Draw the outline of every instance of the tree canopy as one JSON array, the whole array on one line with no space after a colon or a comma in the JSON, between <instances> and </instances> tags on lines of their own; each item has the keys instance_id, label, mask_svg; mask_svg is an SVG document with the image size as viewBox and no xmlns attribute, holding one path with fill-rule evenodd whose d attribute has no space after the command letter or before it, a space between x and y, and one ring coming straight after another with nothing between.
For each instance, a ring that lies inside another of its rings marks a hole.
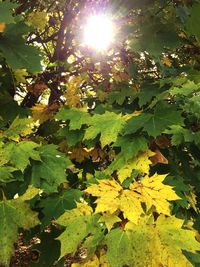
<instances>
[{"instance_id":1,"label":"tree canopy","mask_svg":"<svg viewBox=\"0 0 200 267\"><path fill-rule=\"evenodd\" d=\"M73 0L0 0L0 224L0 266L59 267L69 266L76 267L98 266L109 267L187 267L200 265L200 223L200 55L200 2L196 0ZM83 43L84 28L89 16L105 14L112 21L114 29L114 40L106 50L100 51Z\"/></svg>"}]
</instances>

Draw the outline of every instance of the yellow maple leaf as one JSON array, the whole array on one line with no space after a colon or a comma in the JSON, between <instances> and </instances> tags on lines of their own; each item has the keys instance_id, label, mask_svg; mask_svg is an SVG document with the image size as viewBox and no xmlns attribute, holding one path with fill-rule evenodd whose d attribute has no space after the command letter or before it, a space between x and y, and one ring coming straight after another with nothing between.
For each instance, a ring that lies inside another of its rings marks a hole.
<instances>
[{"instance_id":1,"label":"yellow maple leaf","mask_svg":"<svg viewBox=\"0 0 200 267\"><path fill-rule=\"evenodd\" d=\"M172 62L170 58L166 56L164 56L161 62L162 62L162 64L167 66L170 67L172 66Z\"/></svg>"},{"instance_id":2,"label":"yellow maple leaf","mask_svg":"<svg viewBox=\"0 0 200 267\"><path fill-rule=\"evenodd\" d=\"M85 190L88 193L99 198L94 202L97 204L95 211L95 212L100 213L98 212L103 213L105 212L111 214L115 213L117 211L122 211L125 219L126 218L134 222L134 223L138 223L137 222L142 213L144 213L141 203L140 195L137 193L130 190L123 190L123 188L114 180L101 180L98 184L92 185Z\"/></svg>"},{"instance_id":3,"label":"yellow maple leaf","mask_svg":"<svg viewBox=\"0 0 200 267\"><path fill-rule=\"evenodd\" d=\"M1 22L0 25L0 33L4 32L6 27L6 24Z\"/></svg>"},{"instance_id":4,"label":"yellow maple leaf","mask_svg":"<svg viewBox=\"0 0 200 267\"><path fill-rule=\"evenodd\" d=\"M50 105L46 106L46 105L39 103L32 107L32 116L34 121L40 121L38 122L42 123L52 118L57 110L59 109L59 104L55 102Z\"/></svg>"},{"instance_id":5,"label":"yellow maple leaf","mask_svg":"<svg viewBox=\"0 0 200 267\"><path fill-rule=\"evenodd\" d=\"M120 209L123 213L124 218L126 218L131 221L137 224L140 217L144 212L142 208L139 194L130 190L124 190L121 195L120 198Z\"/></svg>"},{"instance_id":6,"label":"yellow maple leaf","mask_svg":"<svg viewBox=\"0 0 200 267\"><path fill-rule=\"evenodd\" d=\"M96 184L92 185L85 190L85 192L97 197L98 197L96 201L94 202L97 204L95 212L108 212L113 213L118 209L119 205L119 197L118 199L119 194L122 189L122 187L114 180L102 180L98 183L100 184Z\"/></svg>"},{"instance_id":7,"label":"yellow maple leaf","mask_svg":"<svg viewBox=\"0 0 200 267\"><path fill-rule=\"evenodd\" d=\"M175 192L171 186L163 184L164 179L168 175L158 175L157 173L150 177L147 175L139 182L134 182L134 183L130 185L130 189L140 194L141 200L141 202L144 202L148 210L153 206L155 207L157 212L160 213L167 214L165 215L170 215L170 203L167 201L177 200L181 198L175 193Z\"/></svg>"},{"instance_id":8,"label":"yellow maple leaf","mask_svg":"<svg viewBox=\"0 0 200 267\"><path fill-rule=\"evenodd\" d=\"M75 76L71 78L70 79L67 85L67 89L64 95L65 99L66 97L66 102L69 107L77 107L77 108L81 106L81 96L80 87L81 85L84 81L84 77L80 76Z\"/></svg>"}]
</instances>

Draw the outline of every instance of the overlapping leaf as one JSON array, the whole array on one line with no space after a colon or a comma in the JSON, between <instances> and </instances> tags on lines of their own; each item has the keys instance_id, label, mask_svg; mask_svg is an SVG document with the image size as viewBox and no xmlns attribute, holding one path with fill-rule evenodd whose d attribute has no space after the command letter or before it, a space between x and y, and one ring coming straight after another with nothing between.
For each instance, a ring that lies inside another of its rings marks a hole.
<instances>
[{"instance_id":1,"label":"overlapping leaf","mask_svg":"<svg viewBox=\"0 0 200 267\"><path fill-rule=\"evenodd\" d=\"M18 228L22 228L27 230L39 224L39 220L37 218L37 213L32 211L26 201L32 198L37 194L39 190L33 188L29 188L26 193L22 196L16 199L8 200L5 199L0 202L0 221L1 225L0 232L1 236L0 249L0 262L7 267L9 266L10 258L14 252L14 243L17 242L18 236Z\"/></svg>"}]
</instances>

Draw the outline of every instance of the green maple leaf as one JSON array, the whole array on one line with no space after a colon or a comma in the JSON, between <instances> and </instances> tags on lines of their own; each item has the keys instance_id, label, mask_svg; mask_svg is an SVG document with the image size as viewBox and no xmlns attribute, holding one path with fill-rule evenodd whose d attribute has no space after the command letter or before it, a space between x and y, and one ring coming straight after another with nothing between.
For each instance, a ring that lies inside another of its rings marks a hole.
<instances>
[{"instance_id":1,"label":"green maple leaf","mask_svg":"<svg viewBox=\"0 0 200 267\"><path fill-rule=\"evenodd\" d=\"M58 151L56 145L50 144L52 145L46 145L39 148L38 147L39 154L40 152L41 161L39 162L34 162L32 169L32 182L35 187L41 188L50 193L51 192L56 192L58 188L58 187L61 183L66 182L66 174L65 172L68 167L72 165L71 161L63 154Z\"/></svg>"},{"instance_id":2,"label":"green maple leaf","mask_svg":"<svg viewBox=\"0 0 200 267\"><path fill-rule=\"evenodd\" d=\"M182 143L193 142L197 144L197 146L200 142L200 133L198 132L192 132L191 130L184 128L179 125L174 125L170 126L170 129L168 129L164 132L173 136L171 138L172 144L176 146L181 144Z\"/></svg>"},{"instance_id":3,"label":"green maple leaf","mask_svg":"<svg viewBox=\"0 0 200 267\"><path fill-rule=\"evenodd\" d=\"M0 166L0 182L6 183L11 182L15 180L15 178L14 178L12 173L18 169L12 167L6 166Z\"/></svg>"},{"instance_id":4,"label":"green maple leaf","mask_svg":"<svg viewBox=\"0 0 200 267\"><path fill-rule=\"evenodd\" d=\"M199 26L200 22L200 18L199 14L200 10L200 4L198 3L196 4L194 4L191 9L191 13L189 18L186 24L186 29L188 34L193 35L197 38L198 41L200 41L200 31Z\"/></svg>"},{"instance_id":5,"label":"green maple leaf","mask_svg":"<svg viewBox=\"0 0 200 267\"><path fill-rule=\"evenodd\" d=\"M178 124L179 125L183 124L183 117L181 116L181 112L177 110L177 108L172 105L167 104L163 102L159 102L155 108L154 113L155 114L147 113L142 113L141 115L131 118L127 123L124 130L124 133L127 134L135 133L138 130L142 128L144 132L145 131L151 136L155 137L161 134L165 129L174 124Z\"/></svg>"},{"instance_id":6,"label":"green maple leaf","mask_svg":"<svg viewBox=\"0 0 200 267\"><path fill-rule=\"evenodd\" d=\"M69 130L80 130L80 128L90 120L90 116L87 112L80 109L74 109L76 108L69 109L65 107L64 107L56 114L55 119L60 120L66 121L70 121L69 124Z\"/></svg>"},{"instance_id":7,"label":"green maple leaf","mask_svg":"<svg viewBox=\"0 0 200 267\"><path fill-rule=\"evenodd\" d=\"M44 215L43 223L48 224L49 224L52 219L56 219L60 216L66 211L64 210L70 210L74 208L76 208L76 202L78 202L83 193L80 191L76 189L67 189L69 190L65 190L62 195L54 195L48 197L48 198L40 200L40 207L42 208L42 212Z\"/></svg>"},{"instance_id":8,"label":"green maple leaf","mask_svg":"<svg viewBox=\"0 0 200 267\"><path fill-rule=\"evenodd\" d=\"M134 88L124 87L126 88L122 87L124 88L120 88L120 90L117 90L110 93L109 94L107 97L109 103L113 104L115 102L120 105L122 105L127 97L132 97L136 96L136 92L132 89Z\"/></svg>"},{"instance_id":9,"label":"green maple leaf","mask_svg":"<svg viewBox=\"0 0 200 267\"><path fill-rule=\"evenodd\" d=\"M71 253L75 253L79 245L80 245L84 238L86 238L93 230L94 225L96 225L99 218L99 216L97 215L92 216L90 210L86 211L85 210L81 211L79 208L68 211L66 211L56 222L61 225L67 228L65 230L57 239L61 242L61 253L60 258L61 258L67 254Z\"/></svg>"},{"instance_id":10,"label":"green maple leaf","mask_svg":"<svg viewBox=\"0 0 200 267\"><path fill-rule=\"evenodd\" d=\"M37 213L31 210L26 200L33 198L38 192L38 190L33 188L29 188L26 193L22 196L16 199L8 200L4 199L4 200L0 202L0 225L1 223L0 232L1 236L0 249L0 263L6 267L10 266L9 265L10 258L14 252L14 244L18 239L18 229L21 228L27 230L39 224L39 221L37 217Z\"/></svg>"},{"instance_id":11,"label":"green maple leaf","mask_svg":"<svg viewBox=\"0 0 200 267\"><path fill-rule=\"evenodd\" d=\"M113 145L113 147L119 147L121 148L120 157L123 157L125 160L125 162L134 157L141 151L146 151L148 148L147 141L144 137L140 137L136 136L137 137L123 136L119 136L117 140Z\"/></svg>"},{"instance_id":12,"label":"green maple leaf","mask_svg":"<svg viewBox=\"0 0 200 267\"><path fill-rule=\"evenodd\" d=\"M21 116L27 115L27 110L19 106L13 99L10 94L6 91L2 91L1 93L0 91L0 107L1 107L0 111L0 115L4 120L9 121L13 121L16 117L20 115Z\"/></svg>"},{"instance_id":13,"label":"green maple leaf","mask_svg":"<svg viewBox=\"0 0 200 267\"><path fill-rule=\"evenodd\" d=\"M175 30L174 24L172 24L168 23L167 26L164 24L156 17L154 20L152 17L152 19L141 26L141 36L132 40L131 47L134 51L146 51L156 58L160 56L165 48L169 48L172 49L178 46L180 42L177 34Z\"/></svg>"},{"instance_id":14,"label":"green maple leaf","mask_svg":"<svg viewBox=\"0 0 200 267\"><path fill-rule=\"evenodd\" d=\"M89 128L87 128L85 133L84 140L90 140L96 138L99 134L100 136L100 141L102 145L102 147L116 141L118 136L118 135L124 126L125 124L125 120L123 119L121 114L118 114L111 112L106 111L104 114L100 115L101 114L96 114L92 117L88 123L89 124Z\"/></svg>"},{"instance_id":15,"label":"green maple leaf","mask_svg":"<svg viewBox=\"0 0 200 267\"><path fill-rule=\"evenodd\" d=\"M19 23L14 24L9 27L9 30L4 32L2 36L1 35L0 49L9 66L13 69L26 69L31 72L36 72L41 70L41 66L40 62L41 58L39 52L37 48L33 46L25 44L25 41L22 36L25 33L27 33L27 27L23 26L22 31L19 31L19 29L22 25L20 21Z\"/></svg>"},{"instance_id":16,"label":"green maple leaf","mask_svg":"<svg viewBox=\"0 0 200 267\"><path fill-rule=\"evenodd\" d=\"M3 137L5 137L11 140L19 142L20 136L26 136L32 132L33 125L31 123L33 122L32 119L26 118L21 118L17 117L11 124L7 130L3 132Z\"/></svg>"},{"instance_id":17,"label":"green maple leaf","mask_svg":"<svg viewBox=\"0 0 200 267\"><path fill-rule=\"evenodd\" d=\"M5 23L7 24L16 22L14 21L14 17L12 15L12 10L17 7L17 4L16 3L12 3L9 1L3 1L5 2L0 2L0 23Z\"/></svg>"},{"instance_id":18,"label":"green maple leaf","mask_svg":"<svg viewBox=\"0 0 200 267\"><path fill-rule=\"evenodd\" d=\"M169 91L172 96L177 95L182 95L187 96L199 90L200 90L200 85L198 84L196 84L192 81L188 80L187 82L183 84L179 87L173 86L175 87L170 88L170 90Z\"/></svg>"},{"instance_id":19,"label":"green maple leaf","mask_svg":"<svg viewBox=\"0 0 200 267\"><path fill-rule=\"evenodd\" d=\"M114 160L108 167L105 171L105 173L110 174L111 174L116 170L120 170L128 161L128 160L132 159L137 156L138 153L142 151L146 151L148 148L147 140L143 137L139 137L135 136L134 137L126 136L119 136L117 140L113 145L113 147L120 147L121 149L120 153L116 156Z\"/></svg>"},{"instance_id":20,"label":"green maple leaf","mask_svg":"<svg viewBox=\"0 0 200 267\"><path fill-rule=\"evenodd\" d=\"M39 153L35 148L39 147L39 145L31 141L23 141L16 144L16 143L11 142L4 146L4 154L3 156L6 161L7 162L14 166L15 168L20 170L23 172L28 165L30 165L30 158L34 160L39 161L40 160L40 156ZM1 161L1 157L0 155L0 159Z\"/></svg>"},{"instance_id":21,"label":"green maple leaf","mask_svg":"<svg viewBox=\"0 0 200 267\"><path fill-rule=\"evenodd\" d=\"M121 267L127 265L131 262L131 254L132 250L130 240L129 242L128 235L123 230L119 229L114 229L109 232L106 237L107 253L107 258L109 263L111 267Z\"/></svg>"}]
</instances>

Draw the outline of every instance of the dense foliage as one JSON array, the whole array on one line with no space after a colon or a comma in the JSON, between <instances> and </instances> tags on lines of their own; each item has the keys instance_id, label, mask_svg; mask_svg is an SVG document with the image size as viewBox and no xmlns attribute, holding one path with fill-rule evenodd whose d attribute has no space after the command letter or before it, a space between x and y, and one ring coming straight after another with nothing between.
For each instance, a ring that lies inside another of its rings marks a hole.
<instances>
[{"instance_id":1,"label":"dense foliage","mask_svg":"<svg viewBox=\"0 0 200 267\"><path fill-rule=\"evenodd\" d=\"M200 83L200 2L192 0L101 0L97 1L87 0L6 0L0 2L0 206L0 265L5 266L34 266L43 267L62 266L161 267L179 267L200 266L200 237L198 232L200 228ZM82 45L82 36L84 24L88 15L106 11L115 23L115 40L108 51L101 53ZM25 260L20 254L25 247L32 256ZM16 257L20 257L21 265L17 261Z\"/></svg>"}]
</instances>

